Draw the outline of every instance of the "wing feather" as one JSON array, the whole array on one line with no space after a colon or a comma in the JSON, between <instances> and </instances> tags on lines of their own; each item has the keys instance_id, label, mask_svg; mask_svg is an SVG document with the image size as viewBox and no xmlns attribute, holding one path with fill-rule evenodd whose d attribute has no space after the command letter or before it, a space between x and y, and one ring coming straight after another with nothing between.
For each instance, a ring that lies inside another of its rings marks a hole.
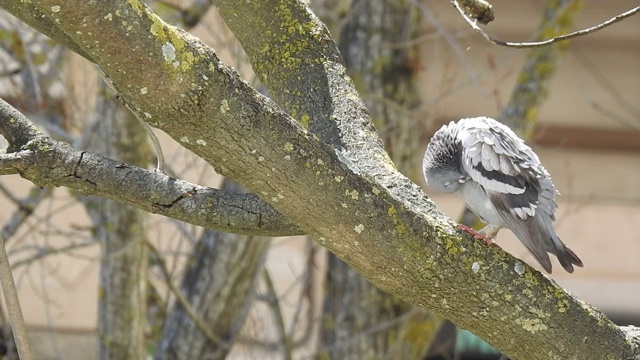
<instances>
[{"instance_id":1,"label":"wing feather","mask_svg":"<svg viewBox=\"0 0 640 360\"><path fill-rule=\"evenodd\" d=\"M500 156L500 171L506 174L511 174L512 172L513 165L509 162L508 158L504 156Z\"/></svg>"},{"instance_id":2,"label":"wing feather","mask_svg":"<svg viewBox=\"0 0 640 360\"><path fill-rule=\"evenodd\" d=\"M581 260L556 236L552 223L555 219L554 213L557 208L555 197L557 193L549 174L540 163L536 154L506 126L488 118L480 117L469 119L462 119L456 123L456 135L461 172L466 174L476 183L486 196L495 210L486 207L487 211L494 211L498 213L484 214L484 218L492 219L498 223L500 218L505 223L496 225L508 227L512 231L547 272L552 273L549 252L556 255L565 269L570 272L574 271L572 265L582 266ZM474 210L482 212L484 208Z\"/></svg>"},{"instance_id":3,"label":"wing feather","mask_svg":"<svg viewBox=\"0 0 640 360\"><path fill-rule=\"evenodd\" d=\"M504 220L507 226L516 236L533 256L543 267L550 274L552 270L552 267L545 243L539 239L542 239L538 225L534 217L528 217L524 220L511 212L508 203L508 195L496 193L493 193L488 196Z\"/></svg>"},{"instance_id":4,"label":"wing feather","mask_svg":"<svg viewBox=\"0 0 640 360\"><path fill-rule=\"evenodd\" d=\"M462 159L461 164L472 180L480 184L508 228L512 230L538 262L550 273L551 265L545 241L541 239L541 234L535 218L541 191L539 176L543 175L537 170L538 160L534 153L512 133L499 127L492 127L482 122L467 123L457 135L461 137L462 151Z\"/></svg>"}]
</instances>

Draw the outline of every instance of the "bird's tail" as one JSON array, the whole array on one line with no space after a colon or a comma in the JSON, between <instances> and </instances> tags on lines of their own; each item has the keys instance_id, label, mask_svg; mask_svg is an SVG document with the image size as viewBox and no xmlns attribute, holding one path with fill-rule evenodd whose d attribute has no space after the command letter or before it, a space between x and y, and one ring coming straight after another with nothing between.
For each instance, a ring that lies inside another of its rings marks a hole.
<instances>
[{"instance_id":1,"label":"bird's tail","mask_svg":"<svg viewBox=\"0 0 640 360\"><path fill-rule=\"evenodd\" d=\"M539 221L540 233L544 238L548 239L545 243L547 251L555 255L564 269L571 274L574 270L573 265L580 267L584 267L580 258L576 255L574 251L567 247L556 234L551 221L543 221Z\"/></svg>"},{"instance_id":2,"label":"bird's tail","mask_svg":"<svg viewBox=\"0 0 640 360\"><path fill-rule=\"evenodd\" d=\"M574 269L573 264L579 267L583 267L583 264L580 258L556 236L558 242L562 245L563 249L559 251L554 252L558 259L560 263L567 272L572 273Z\"/></svg>"}]
</instances>

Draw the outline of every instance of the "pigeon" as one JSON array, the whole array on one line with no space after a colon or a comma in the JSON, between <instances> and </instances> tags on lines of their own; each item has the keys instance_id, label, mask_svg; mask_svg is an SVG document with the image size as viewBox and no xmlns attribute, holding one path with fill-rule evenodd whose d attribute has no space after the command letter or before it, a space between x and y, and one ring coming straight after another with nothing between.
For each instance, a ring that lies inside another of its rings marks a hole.
<instances>
[{"instance_id":1,"label":"pigeon","mask_svg":"<svg viewBox=\"0 0 640 360\"><path fill-rule=\"evenodd\" d=\"M468 208L476 214L488 225L479 232L482 237L493 239L501 228L505 227L511 230L546 271L551 274L552 266L548 253L555 255L564 269L571 274L574 270L574 266L583 267L583 263L576 254L561 241L553 227L557 206L554 198L558 193L547 170L542 166L537 155L510 128L491 118L483 117L461 119L443 126L435 133L427 147L423 161L423 173L428 186L438 192L459 194Z\"/></svg>"}]
</instances>

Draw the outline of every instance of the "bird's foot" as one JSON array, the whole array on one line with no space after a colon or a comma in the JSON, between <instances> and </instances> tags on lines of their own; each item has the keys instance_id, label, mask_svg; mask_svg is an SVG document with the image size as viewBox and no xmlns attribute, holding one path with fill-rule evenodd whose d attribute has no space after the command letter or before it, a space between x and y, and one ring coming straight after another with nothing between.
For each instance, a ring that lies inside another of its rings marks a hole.
<instances>
[{"instance_id":1,"label":"bird's foot","mask_svg":"<svg viewBox=\"0 0 640 360\"><path fill-rule=\"evenodd\" d=\"M493 246L498 247L498 246L493 240L494 237L488 237L482 233L478 232L467 226L463 224L458 224L458 227L466 231L470 234L477 240L481 240L485 242L487 246Z\"/></svg>"}]
</instances>

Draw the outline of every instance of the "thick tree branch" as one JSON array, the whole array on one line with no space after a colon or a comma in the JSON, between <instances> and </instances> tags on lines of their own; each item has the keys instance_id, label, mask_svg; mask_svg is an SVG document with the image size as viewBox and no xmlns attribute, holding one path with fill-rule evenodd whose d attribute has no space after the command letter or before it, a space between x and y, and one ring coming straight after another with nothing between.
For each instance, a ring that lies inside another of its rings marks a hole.
<instances>
[{"instance_id":1,"label":"thick tree branch","mask_svg":"<svg viewBox=\"0 0 640 360\"><path fill-rule=\"evenodd\" d=\"M418 78L411 64L417 60L417 48L408 46L394 48L388 44L406 43L407 39L413 38L420 27L420 12L413 2L406 0L352 0L345 22L340 33L338 46L351 77L357 79L357 86L378 129L390 157L401 172L410 178L417 179L422 177L420 169L424 148L422 133L427 123L419 123L411 112L419 103ZM331 322L322 321L319 348L330 348L317 357L337 359L362 358L374 358L385 354L384 358L423 358L440 324L444 321L443 317L431 315L423 309L414 307L398 298L380 290L332 254L328 254L324 289L323 318L332 318ZM415 337L415 329L420 329L420 335ZM404 316L408 311L414 315Z\"/></svg>"},{"instance_id":2,"label":"thick tree branch","mask_svg":"<svg viewBox=\"0 0 640 360\"><path fill-rule=\"evenodd\" d=\"M239 9L236 1L230 0L215 1L220 13L243 46L260 80L267 86L273 99L305 128L360 168L371 167L394 169L392 164L374 127L367 109L349 78L348 73L339 52L325 26L302 2L294 1L274 13L281 5L275 0L252 2L245 8ZM264 14L270 14L267 20ZM255 36L259 33L267 36ZM284 31L287 35L281 36ZM365 156L368 160L362 161Z\"/></svg>"},{"instance_id":3,"label":"thick tree branch","mask_svg":"<svg viewBox=\"0 0 640 360\"><path fill-rule=\"evenodd\" d=\"M237 2L225 20L242 24L250 36L278 41L262 55L269 56L261 72L278 77L285 71L294 74L283 77L309 83L308 91L318 93L316 97L295 91L298 85L271 87L285 108L297 109L297 117L334 125L314 137L273 103L256 92L199 40L165 24L138 1L83 2L62 3L42 0L34 4L67 36L86 51L112 81L115 89L129 107L232 178L249 188L379 287L414 304L430 309L469 329L514 358L538 359L595 358L638 358L637 349L623 331L596 310L576 299L548 278L497 248L489 248L473 240L437 209L418 187L396 171L385 155L380 155L380 143L352 86L333 54L336 50L324 28L296 1ZM305 103L318 98L326 99L318 109ZM39 22L30 14L18 13L28 22ZM301 103L287 106L284 99ZM287 42L295 48L285 52ZM270 11L255 11L265 5ZM303 51L317 46L318 52Z\"/></svg>"},{"instance_id":4,"label":"thick tree branch","mask_svg":"<svg viewBox=\"0 0 640 360\"><path fill-rule=\"evenodd\" d=\"M0 0L0 7L26 23L40 32L54 39L71 50L90 60L90 54L85 51L82 47L77 45L72 38L59 28L55 22L55 18L46 15L52 14L54 8L50 7L44 11L35 4L28 2Z\"/></svg>"},{"instance_id":5,"label":"thick tree branch","mask_svg":"<svg viewBox=\"0 0 640 360\"><path fill-rule=\"evenodd\" d=\"M40 186L50 185L67 187L80 192L85 195L97 195L125 203L149 212L166 216L197 225L229 232L267 236L299 235L303 232L294 224L254 194L236 193L201 186L170 177L160 172L151 171L110 159L94 153L73 149L65 143L56 141L39 132L29 120L0 98L0 133L25 145L16 153L0 154L0 174L19 173L25 178Z\"/></svg>"}]
</instances>

